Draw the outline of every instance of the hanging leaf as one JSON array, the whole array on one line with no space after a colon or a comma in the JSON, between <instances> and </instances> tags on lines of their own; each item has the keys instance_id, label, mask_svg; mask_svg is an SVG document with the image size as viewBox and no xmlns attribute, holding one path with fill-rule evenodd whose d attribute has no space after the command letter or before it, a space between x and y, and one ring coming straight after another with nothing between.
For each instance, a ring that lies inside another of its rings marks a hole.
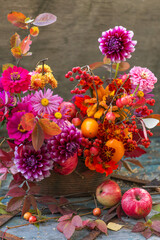
<instances>
[{"instance_id":1,"label":"hanging leaf","mask_svg":"<svg viewBox=\"0 0 160 240\"><path fill-rule=\"evenodd\" d=\"M57 17L54 15L50 13L43 13L39 15L38 15L32 23L33 24L37 26L45 26L49 25L53 23L57 20Z\"/></svg>"},{"instance_id":2,"label":"hanging leaf","mask_svg":"<svg viewBox=\"0 0 160 240\"><path fill-rule=\"evenodd\" d=\"M15 33L16 34L12 35L11 39L10 37L10 42L11 48L16 47L18 47L21 42L21 40L19 34Z\"/></svg>"},{"instance_id":3,"label":"hanging leaf","mask_svg":"<svg viewBox=\"0 0 160 240\"><path fill-rule=\"evenodd\" d=\"M125 71L129 69L130 68L130 64L127 62L121 62L119 65L118 71ZM115 71L117 64L116 63L113 63L112 67Z\"/></svg>"},{"instance_id":4,"label":"hanging leaf","mask_svg":"<svg viewBox=\"0 0 160 240\"><path fill-rule=\"evenodd\" d=\"M89 66L91 70L93 70L100 67L104 65L104 63L102 62L96 62L89 65Z\"/></svg>"},{"instance_id":5,"label":"hanging leaf","mask_svg":"<svg viewBox=\"0 0 160 240\"><path fill-rule=\"evenodd\" d=\"M157 125L160 121L158 119L152 118L143 118L143 121L145 125L148 129L151 129L155 127L156 125L157 127Z\"/></svg>"},{"instance_id":6,"label":"hanging leaf","mask_svg":"<svg viewBox=\"0 0 160 240\"><path fill-rule=\"evenodd\" d=\"M7 16L8 21L12 23L14 25L22 29L26 29L28 28L28 24L26 23L25 22L26 17L23 13L19 12L18 12L12 11L14 12L9 13Z\"/></svg>"},{"instance_id":7,"label":"hanging leaf","mask_svg":"<svg viewBox=\"0 0 160 240\"><path fill-rule=\"evenodd\" d=\"M138 108L146 104L146 100L143 96L142 98L138 100L134 103L133 102L132 107L137 108Z\"/></svg>"},{"instance_id":8,"label":"hanging leaf","mask_svg":"<svg viewBox=\"0 0 160 240\"><path fill-rule=\"evenodd\" d=\"M149 138L147 137L147 133L145 125L143 120L141 118L140 121L142 125L144 135L145 139Z\"/></svg>"},{"instance_id":9,"label":"hanging leaf","mask_svg":"<svg viewBox=\"0 0 160 240\"><path fill-rule=\"evenodd\" d=\"M129 172L133 173L133 171L129 164L127 162L123 161L122 160L123 165Z\"/></svg>"},{"instance_id":10,"label":"hanging leaf","mask_svg":"<svg viewBox=\"0 0 160 240\"><path fill-rule=\"evenodd\" d=\"M19 46L21 49L21 51L23 55L27 53L29 51L30 47L30 46L32 43L32 41L30 39L30 35L29 35L25 37L22 41Z\"/></svg>"},{"instance_id":11,"label":"hanging leaf","mask_svg":"<svg viewBox=\"0 0 160 240\"><path fill-rule=\"evenodd\" d=\"M7 205L7 209L5 209L9 212L14 212L12 211L16 210L20 208L24 198L23 196L21 197L15 197L9 200L9 201Z\"/></svg>"},{"instance_id":12,"label":"hanging leaf","mask_svg":"<svg viewBox=\"0 0 160 240\"><path fill-rule=\"evenodd\" d=\"M24 114L21 118L20 124L21 124L23 128L24 129L27 131L29 131L33 130L36 124L36 120L33 114L31 113L28 113Z\"/></svg>"},{"instance_id":13,"label":"hanging leaf","mask_svg":"<svg viewBox=\"0 0 160 240\"><path fill-rule=\"evenodd\" d=\"M54 122L52 122L48 119L42 118L44 119L39 119L39 122L38 122L42 129L44 133L44 137L48 139L55 135L57 135L61 133L61 130L59 126Z\"/></svg>"},{"instance_id":14,"label":"hanging leaf","mask_svg":"<svg viewBox=\"0 0 160 240\"><path fill-rule=\"evenodd\" d=\"M2 67L2 72L3 72L9 68L9 67L13 68L14 65L10 63L5 63L7 64L3 64Z\"/></svg>"},{"instance_id":15,"label":"hanging leaf","mask_svg":"<svg viewBox=\"0 0 160 240\"><path fill-rule=\"evenodd\" d=\"M135 159L126 159L126 161L130 162L142 168L144 168L142 164L141 164L139 160Z\"/></svg>"},{"instance_id":16,"label":"hanging leaf","mask_svg":"<svg viewBox=\"0 0 160 240\"><path fill-rule=\"evenodd\" d=\"M7 194L7 196L18 197L20 197L25 196L26 192L26 191L19 187L15 187L11 189L10 189Z\"/></svg>"},{"instance_id":17,"label":"hanging leaf","mask_svg":"<svg viewBox=\"0 0 160 240\"><path fill-rule=\"evenodd\" d=\"M42 145L44 141L44 134L42 129L38 122L37 122L33 130L32 135L32 143L35 150L35 151L39 151L38 150Z\"/></svg>"},{"instance_id":18,"label":"hanging leaf","mask_svg":"<svg viewBox=\"0 0 160 240\"><path fill-rule=\"evenodd\" d=\"M11 50L12 55L16 58L19 59L23 56L22 55L21 48L19 47L13 47Z\"/></svg>"}]
</instances>

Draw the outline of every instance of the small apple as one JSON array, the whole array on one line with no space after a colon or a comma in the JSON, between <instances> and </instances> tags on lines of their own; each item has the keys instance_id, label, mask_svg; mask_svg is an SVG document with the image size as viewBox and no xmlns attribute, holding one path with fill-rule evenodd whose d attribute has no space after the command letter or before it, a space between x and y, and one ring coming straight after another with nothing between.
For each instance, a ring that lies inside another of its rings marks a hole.
<instances>
[{"instance_id":1,"label":"small apple","mask_svg":"<svg viewBox=\"0 0 160 240\"><path fill-rule=\"evenodd\" d=\"M60 105L60 109L63 109L64 108L68 110L67 113L68 117L69 115L68 119L69 121L76 116L76 112L77 112L76 108L74 104L70 102L63 101Z\"/></svg>"},{"instance_id":2,"label":"small apple","mask_svg":"<svg viewBox=\"0 0 160 240\"><path fill-rule=\"evenodd\" d=\"M82 122L80 118L76 117L74 118L73 118L71 122L72 122L72 124L76 127L80 126L81 122Z\"/></svg>"},{"instance_id":3,"label":"small apple","mask_svg":"<svg viewBox=\"0 0 160 240\"><path fill-rule=\"evenodd\" d=\"M130 217L137 219L144 218L149 214L152 208L152 198L150 194L145 190L141 188L132 188L125 192L122 198L121 203L123 211Z\"/></svg>"},{"instance_id":4,"label":"small apple","mask_svg":"<svg viewBox=\"0 0 160 240\"><path fill-rule=\"evenodd\" d=\"M114 113L112 112L108 112L105 117L106 117L107 120L114 121L115 119L116 118Z\"/></svg>"},{"instance_id":5,"label":"small apple","mask_svg":"<svg viewBox=\"0 0 160 240\"><path fill-rule=\"evenodd\" d=\"M74 155L69 158L63 163L60 164L56 163L54 164L54 168L53 170L58 173L62 175L68 175L74 171L78 163L78 156L76 152Z\"/></svg>"},{"instance_id":6,"label":"small apple","mask_svg":"<svg viewBox=\"0 0 160 240\"><path fill-rule=\"evenodd\" d=\"M109 208L115 205L119 202L120 202L121 198L121 190L118 184L112 180L106 180L99 185L96 190L96 197L98 201L99 202L103 205Z\"/></svg>"}]
</instances>

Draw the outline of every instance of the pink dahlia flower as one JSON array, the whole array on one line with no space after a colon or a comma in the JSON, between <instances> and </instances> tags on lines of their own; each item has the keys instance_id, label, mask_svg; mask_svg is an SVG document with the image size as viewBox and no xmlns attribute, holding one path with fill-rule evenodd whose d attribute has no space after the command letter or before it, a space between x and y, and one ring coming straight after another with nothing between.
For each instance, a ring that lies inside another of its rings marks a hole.
<instances>
[{"instance_id":1,"label":"pink dahlia flower","mask_svg":"<svg viewBox=\"0 0 160 240\"><path fill-rule=\"evenodd\" d=\"M26 141L26 139L30 141L31 141L31 135L32 131L27 131L24 129L23 128L20 123L21 121L21 117L27 112L23 112L24 111L20 112L15 112L12 116L8 118L7 127L8 134L11 139L14 139L14 143L17 145L24 142L25 139Z\"/></svg>"},{"instance_id":2,"label":"pink dahlia flower","mask_svg":"<svg viewBox=\"0 0 160 240\"><path fill-rule=\"evenodd\" d=\"M22 150L19 153L18 148L17 146L15 149L15 153L14 162L17 168L18 172L20 172L25 179L32 181L40 181L45 178L50 176L50 171L53 167L53 162L51 158L50 154L48 151L47 145L48 144L44 143L41 148L37 151L34 150L33 146L29 145L24 145Z\"/></svg>"},{"instance_id":3,"label":"pink dahlia flower","mask_svg":"<svg viewBox=\"0 0 160 240\"><path fill-rule=\"evenodd\" d=\"M12 93L19 93L28 90L28 88L30 84L30 80L31 76L30 76L28 71L27 70L20 67L13 66L13 68L9 67L8 69L3 72L1 82L3 86L4 90L8 91Z\"/></svg>"},{"instance_id":4,"label":"pink dahlia flower","mask_svg":"<svg viewBox=\"0 0 160 240\"><path fill-rule=\"evenodd\" d=\"M52 93L51 89L44 89L44 94L42 90L35 92L34 96L32 98L31 96L31 101L33 108L36 113L40 115L41 114L51 114L58 111L58 108L61 103L63 100L64 99L57 95L53 95L53 91Z\"/></svg>"},{"instance_id":5,"label":"pink dahlia flower","mask_svg":"<svg viewBox=\"0 0 160 240\"><path fill-rule=\"evenodd\" d=\"M98 40L100 44L99 48L102 53L103 54L107 56L107 58L110 58L112 62L114 62L118 63L127 59L125 58L129 58L131 57L131 53L135 51L135 48L134 48L137 42L138 41L133 41L132 38L134 34L132 31L127 31L126 28L125 28L121 26L116 26L115 28L111 29L107 30L109 31L102 32L102 38L101 36Z\"/></svg>"},{"instance_id":6,"label":"pink dahlia flower","mask_svg":"<svg viewBox=\"0 0 160 240\"><path fill-rule=\"evenodd\" d=\"M147 92L145 93L150 92L151 92L154 87L154 85L157 81L157 78L155 76L149 69L145 68L137 67L136 66L132 68L129 73L132 85L133 85L133 89L134 88L139 85L139 86L138 90L140 91Z\"/></svg>"},{"instance_id":7,"label":"pink dahlia flower","mask_svg":"<svg viewBox=\"0 0 160 240\"><path fill-rule=\"evenodd\" d=\"M56 162L61 165L61 164L65 163L65 161L76 153L77 153L78 150L80 146L81 140L81 134L79 130L72 124L68 124L63 126L62 131L61 133L55 136L48 140L48 150L50 153L54 162Z\"/></svg>"}]
</instances>

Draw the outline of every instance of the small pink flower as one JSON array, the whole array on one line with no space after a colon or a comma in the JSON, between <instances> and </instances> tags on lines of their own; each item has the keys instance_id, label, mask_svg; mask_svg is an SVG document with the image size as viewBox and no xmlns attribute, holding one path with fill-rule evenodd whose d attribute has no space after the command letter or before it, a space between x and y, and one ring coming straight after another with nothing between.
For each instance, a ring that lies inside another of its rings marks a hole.
<instances>
[{"instance_id":1,"label":"small pink flower","mask_svg":"<svg viewBox=\"0 0 160 240\"><path fill-rule=\"evenodd\" d=\"M143 68L135 66L135 67L132 68L129 73L132 85L133 85L133 89L134 88L139 85L138 91L139 89L139 91L148 92L152 91L153 87L154 89L154 84L157 82L157 78L155 76L149 69L145 68Z\"/></svg>"},{"instance_id":2,"label":"small pink flower","mask_svg":"<svg viewBox=\"0 0 160 240\"><path fill-rule=\"evenodd\" d=\"M64 99L57 95L53 95L53 92L49 89L44 89L44 94L42 90L35 92L35 93L33 97L31 97L31 101L33 108L36 113L40 115L41 114L51 114L58 111L58 108L61 103L63 100Z\"/></svg>"},{"instance_id":3,"label":"small pink flower","mask_svg":"<svg viewBox=\"0 0 160 240\"><path fill-rule=\"evenodd\" d=\"M27 70L20 67L13 66L13 68L9 67L8 69L4 71L2 75L1 82L5 91L8 91L12 93L19 93L28 90L28 88L30 84L30 80L31 76L30 76L28 71Z\"/></svg>"}]
</instances>

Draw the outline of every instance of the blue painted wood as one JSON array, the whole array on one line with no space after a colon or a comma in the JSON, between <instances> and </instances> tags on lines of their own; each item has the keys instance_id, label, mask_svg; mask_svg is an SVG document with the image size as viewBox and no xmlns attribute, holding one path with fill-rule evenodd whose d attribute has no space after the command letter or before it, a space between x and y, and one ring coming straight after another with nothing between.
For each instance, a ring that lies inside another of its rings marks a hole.
<instances>
[{"instance_id":1,"label":"blue painted wood","mask_svg":"<svg viewBox=\"0 0 160 240\"><path fill-rule=\"evenodd\" d=\"M147 179L151 180L155 178L155 177L160 180L160 138L153 138L151 145L147 150L147 154L146 154L139 158L139 159L144 167L144 169L131 165L135 172L128 175L138 177L142 179ZM40 224L39 229L32 225L26 226L24 227L7 230L7 232L15 235L19 237L22 237L27 240L64 240L66 239L63 234L56 230L57 222L50 221ZM136 233L132 233L131 230L124 228L117 232L108 230L108 235L102 234L95 239L100 240L115 240L113 239L122 240L142 240L145 238L140 234ZM12 219L5 225L0 228L0 230L5 231L7 226L13 226L25 223L27 222L19 216L17 216ZM71 239L74 240L80 240L88 234L88 230L85 229L81 231L76 231ZM8 183L4 182L0 191L1 196L6 193L8 187ZM123 220L131 224L135 224L137 221L133 219L127 218L123 218ZM153 201L160 201L160 195L152 195ZM84 206L93 208L94 207L93 203L84 203ZM91 215L83 217L84 220L89 218L94 219L94 215ZM148 217L149 218L158 212L152 210ZM125 191L130 187L124 183L123 187L123 191ZM160 239L159 237L153 236L149 240L156 240ZM122 168L120 174L126 174L126 169ZM81 200L85 198L81 198ZM46 215L49 216L51 215Z\"/></svg>"}]
</instances>

